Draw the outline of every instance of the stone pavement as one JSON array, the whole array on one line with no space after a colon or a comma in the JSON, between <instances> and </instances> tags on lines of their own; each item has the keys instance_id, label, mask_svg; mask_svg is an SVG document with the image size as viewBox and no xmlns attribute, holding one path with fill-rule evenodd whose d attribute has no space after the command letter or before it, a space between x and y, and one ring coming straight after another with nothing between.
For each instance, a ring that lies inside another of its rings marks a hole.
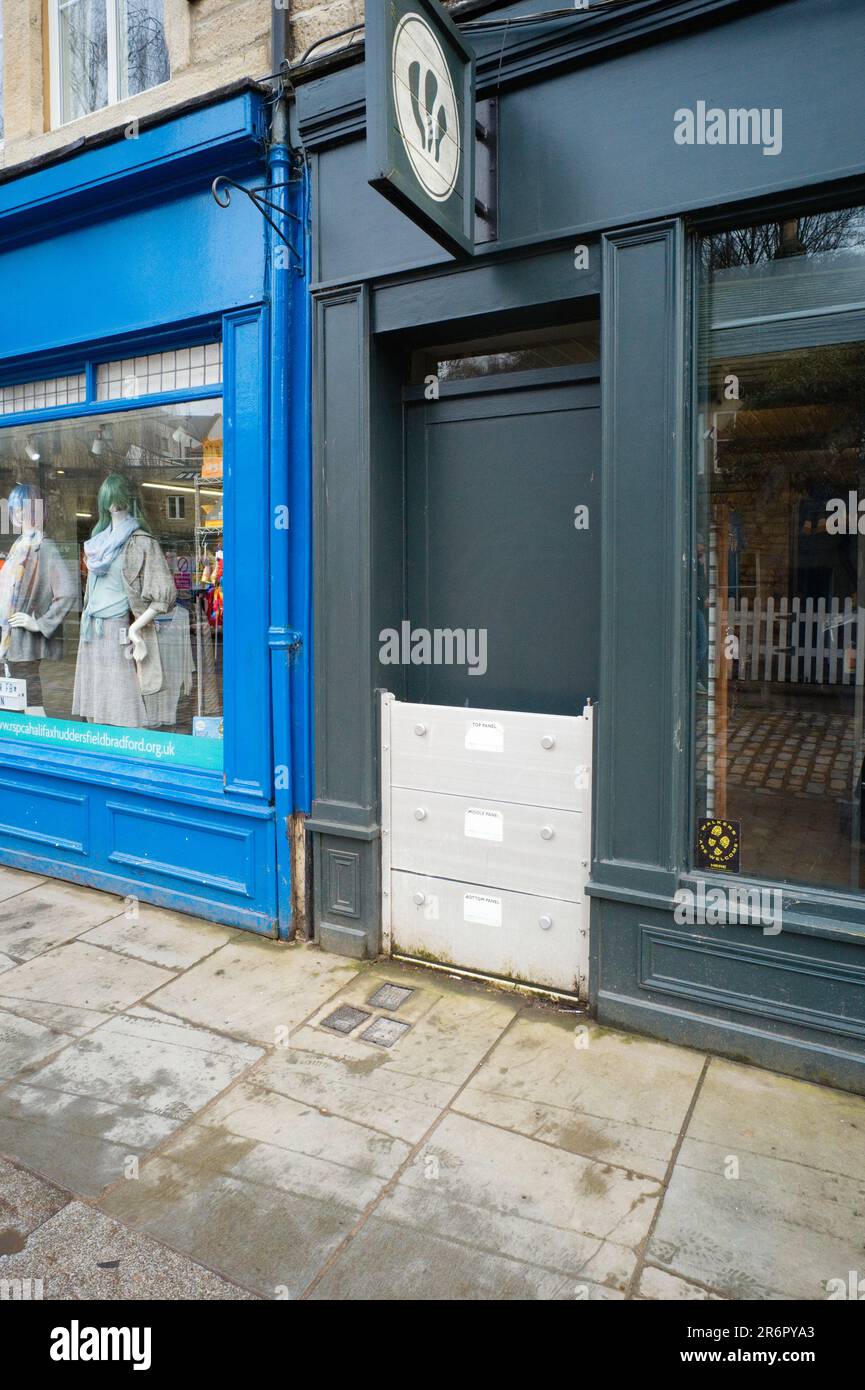
<instances>
[{"instance_id":1,"label":"stone pavement","mask_svg":"<svg viewBox=\"0 0 865 1390\"><path fill-rule=\"evenodd\" d=\"M573 1011L396 962L359 965L303 945L287 946L145 906L133 920L116 897L0 868L0 1299L22 1289L11 1281L41 1281L44 1297L68 1299L824 1299L830 1281L865 1275L865 1099L599 1027ZM369 1002L386 983L402 986L402 994Z\"/></svg>"}]
</instances>

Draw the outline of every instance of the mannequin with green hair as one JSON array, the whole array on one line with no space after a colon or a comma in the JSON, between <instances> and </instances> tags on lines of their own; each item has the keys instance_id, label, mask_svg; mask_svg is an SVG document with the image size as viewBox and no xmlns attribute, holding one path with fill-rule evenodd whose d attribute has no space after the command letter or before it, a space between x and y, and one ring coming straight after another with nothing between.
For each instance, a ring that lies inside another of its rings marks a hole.
<instances>
[{"instance_id":1,"label":"mannequin with green hair","mask_svg":"<svg viewBox=\"0 0 865 1390\"><path fill-rule=\"evenodd\" d=\"M95 537L113 525L115 516L131 515L137 520L139 529L152 535L137 488L128 478L116 473L108 476L101 485L97 498L98 518L91 535Z\"/></svg>"},{"instance_id":2,"label":"mannequin with green hair","mask_svg":"<svg viewBox=\"0 0 865 1390\"><path fill-rule=\"evenodd\" d=\"M90 539L83 544L88 580L82 620L72 712L93 722L130 727L148 727L145 697L159 693L164 682L155 618L173 611L177 597L173 576L149 525L134 481L115 472L103 481L97 499L98 519Z\"/></svg>"}]
</instances>

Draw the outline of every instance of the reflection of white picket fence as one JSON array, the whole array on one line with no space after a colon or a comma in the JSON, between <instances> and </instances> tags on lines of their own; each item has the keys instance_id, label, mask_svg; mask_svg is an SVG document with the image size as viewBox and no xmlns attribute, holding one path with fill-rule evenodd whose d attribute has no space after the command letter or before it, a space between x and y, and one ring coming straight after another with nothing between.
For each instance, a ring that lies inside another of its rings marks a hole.
<instances>
[{"instance_id":1,"label":"reflection of white picket fence","mask_svg":"<svg viewBox=\"0 0 865 1390\"><path fill-rule=\"evenodd\" d=\"M738 605L730 603L726 611L727 628L738 640L738 660L733 660L730 677L743 681L772 681L803 684L862 685L865 661L865 609L855 607L853 599L773 598L750 600L744 596Z\"/></svg>"}]
</instances>

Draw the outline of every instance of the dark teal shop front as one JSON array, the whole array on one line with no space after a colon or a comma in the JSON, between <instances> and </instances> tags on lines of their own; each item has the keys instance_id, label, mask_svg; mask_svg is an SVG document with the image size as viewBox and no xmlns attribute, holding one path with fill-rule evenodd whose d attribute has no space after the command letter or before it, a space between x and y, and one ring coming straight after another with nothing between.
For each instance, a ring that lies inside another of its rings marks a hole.
<instances>
[{"instance_id":1,"label":"dark teal shop front","mask_svg":"<svg viewBox=\"0 0 865 1390\"><path fill-rule=\"evenodd\" d=\"M0 182L0 543L3 638L0 673L0 862L269 934L289 935L292 928L288 817L302 807L309 760L296 723L305 719L303 556L305 461L299 479L289 464L294 448L305 459L304 265L240 191L225 208L210 193L218 175L244 187L276 186L277 229L304 204L302 178L285 144L271 138L269 93L247 83L142 124L132 139L122 128ZM97 570L92 539L99 529L107 573ZM301 556L289 555L288 512Z\"/></svg>"},{"instance_id":2,"label":"dark teal shop front","mask_svg":"<svg viewBox=\"0 0 865 1390\"><path fill-rule=\"evenodd\" d=\"M858 1091L865 1090L865 881L862 877L863 543L850 517L863 493L861 404L865 382L865 167L859 65L865 21L857 0L652 0L566 16L530 3L462 5L449 12L475 54L477 164L487 180L476 218L474 255L451 255L369 185L369 84L356 46L298 82L298 136L311 160L314 218L317 756L314 812L317 935L326 948L367 956L387 948L388 796L381 758L397 753L377 724L381 690L411 708L406 735L423 743L436 719L482 711L474 751L507 747L507 716L578 717L587 697L595 703L588 1000L598 1019ZM383 660L382 633L419 630L486 632L485 665ZM413 897L418 915L442 913L429 876ZM424 826L439 806L416 795L406 814ZM592 518L572 551L578 506ZM532 799L515 772L508 802ZM499 910L464 883L477 912ZM595 445L587 411L599 411Z\"/></svg>"}]
</instances>

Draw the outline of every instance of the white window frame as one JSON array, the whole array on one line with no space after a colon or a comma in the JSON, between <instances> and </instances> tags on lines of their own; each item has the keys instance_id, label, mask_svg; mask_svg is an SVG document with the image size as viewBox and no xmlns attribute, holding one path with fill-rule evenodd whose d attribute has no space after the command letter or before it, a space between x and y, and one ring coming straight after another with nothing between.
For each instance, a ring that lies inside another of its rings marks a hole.
<instances>
[{"instance_id":1,"label":"white window frame","mask_svg":"<svg viewBox=\"0 0 865 1390\"><path fill-rule=\"evenodd\" d=\"M120 57L120 6L123 0L106 0L107 64L107 86L108 98L105 105L83 116L73 117L67 121L62 120L62 59L60 41L60 12L76 0L48 0L49 76L51 128L56 129L108 109L127 99L129 95L122 91L122 77ZM169 54L169 78L170 82L170 58ZM155 86L163 86L168 84L160 83ZM157 87L145 89L153 91Z\"/></svg>"}]
</instances>

